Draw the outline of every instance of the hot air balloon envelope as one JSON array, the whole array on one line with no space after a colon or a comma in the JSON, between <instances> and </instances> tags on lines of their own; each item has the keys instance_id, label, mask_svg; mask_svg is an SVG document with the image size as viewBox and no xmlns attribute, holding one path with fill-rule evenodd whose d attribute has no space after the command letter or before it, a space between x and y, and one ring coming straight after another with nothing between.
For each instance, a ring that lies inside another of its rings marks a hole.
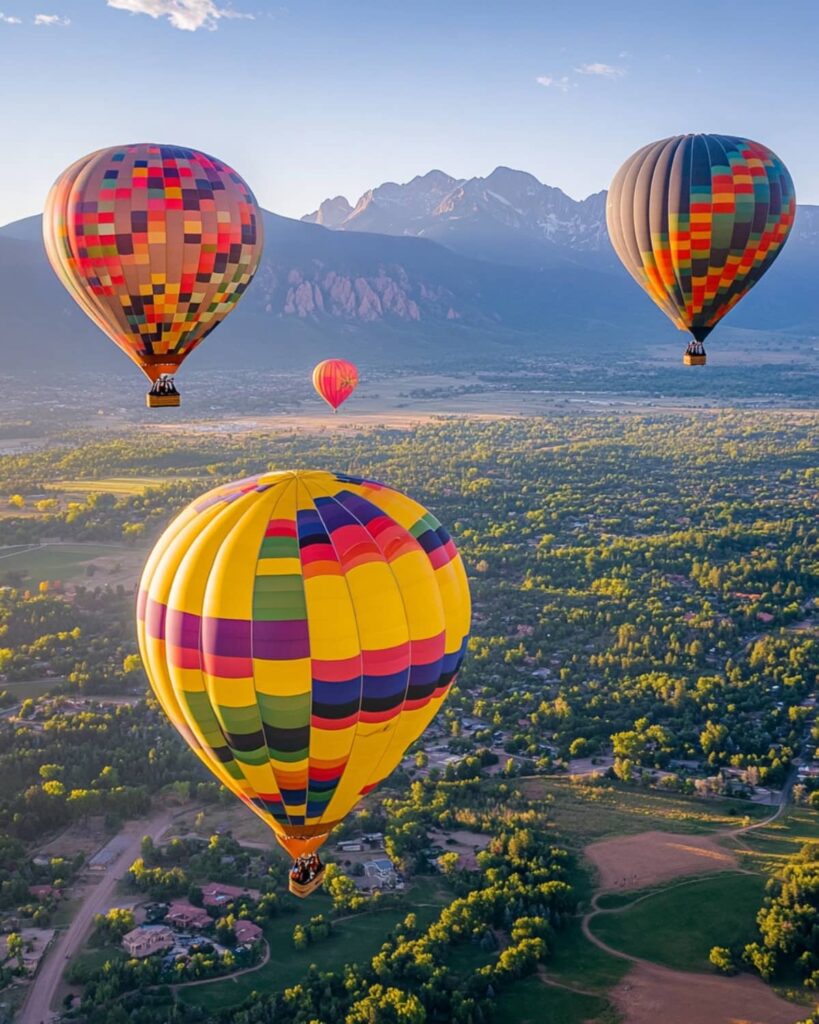
<instances>
[{"instance_id":1,"label":"hot air balloon envelope","mask_svg":"<svg viewBox=\"0 0 819 1024\"><path fill-rule=\"evenodd\" d=\"M235 306L255 274L262 250L262 217L250 189L238 174L219 160L193 149L151 144L135 144L102 149L77 161L60 176L48 196L43 221L45 247L52 266L71 295L91 319L155 382L152 405L179 404L173 383L166 379Z\"/></svg>"},{"instance_id":2,"label":"hot air balloon envelope","mask_svg":"<svg viewBox=\"0 0 819 1024\"><path fill-rule=\"evenodd\" d=\"M679 328L690 332L693 338L685 361L695 364L706 362L702 342L724 315L759 281L781 251L795 218L796 202L793 183L785 165L768 147L739 137L716 135L685 135L662 140L644 147L628 159L614 177L607 199L607 224L613 247L630 274Z\"/></svg>"},{"instance_id":3,"label":"hot air balloon envelope","mask_svg":"<svg viewBox=\"0 0 819 1024\"><path fill-rule=\"evenodd\" d=\"M138 633L142 658L154 692L170 720L213 774L272 829L280 843L296 858L312 854L361 797L391 773L440 708L464 657L470 618L470 598L466 575L456 548L442 525L417 502L383 485L347 475L322 472L276 472L213 489L184 510L160 538L145 567L138 597Z\"/></svg>"},{"instance_id":4,"label":"hot air balloon envelope","mask_svg":"<svg viewBox=\"0 0 819 1024\"><path fill-rule=\"evenodd\" d=\"M351 362L341 359L328 359L318 363L313 372L313 385L318 394L336 411L341 404L348 399L357 386L359 379L357 367Z\"/></svg>"}]
</instances>

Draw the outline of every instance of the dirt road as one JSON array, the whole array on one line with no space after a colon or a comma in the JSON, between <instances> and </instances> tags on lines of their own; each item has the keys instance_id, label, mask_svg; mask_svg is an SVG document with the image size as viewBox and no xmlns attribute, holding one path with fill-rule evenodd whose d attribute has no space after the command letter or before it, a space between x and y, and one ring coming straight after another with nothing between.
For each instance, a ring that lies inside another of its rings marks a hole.
<instances>
[{"instance_id":1,"label":"dirt road","mask_svg":"<svg viewBox=\"0 0 819 1024\"><path fill-rule=\"evenodd\" d=\"M157 842L171 824L173 812L164 809L148 819L126 824L121 834L130 837L129 844L102 876L97 884L86 893L67 930L59 933L41 965L18 1017L18 1024L46 1024L56 1018L51 1008L62 974L72 956L81 949L91 927L95 915L108 910L116 884L139 853L142 837L148 834Z\"/></svg>"},{"instance_id":2,"label":"dirt road","mask_svg":"<svg viewBox=\"0 0 819 1024\"><path fill-rule=\"evenodd\" d=\"M581 922L582 932L588 941L609 955L629 962L633 966L616 987L608 995L620 1013L624 1024L653 1024L658 1020L673 1024L792 1024L805 1016L805 1008L786 1002L758 978L747 976L725 977L674 970L616 949L594 934L591 928L592 920L602 914L617 914L627 911L634 903L614 908L600 909L598 900L602 892L597 892ZM785 811L794 776L791 772L774 812L764 820L741 827L713 833L711 837L736 837L771 824ZM668 838L661 833L646 833L632 838L636 840L649 836ZM697 880L695 876L676 883L685 885ZM649 893L635 899L635 903L651 897ZM689 845L693 837L680 836ZM668 880L661 872L657 879ZM660 855L664 857L664 847L659 847Z\"/></svg>"}]
</instances>

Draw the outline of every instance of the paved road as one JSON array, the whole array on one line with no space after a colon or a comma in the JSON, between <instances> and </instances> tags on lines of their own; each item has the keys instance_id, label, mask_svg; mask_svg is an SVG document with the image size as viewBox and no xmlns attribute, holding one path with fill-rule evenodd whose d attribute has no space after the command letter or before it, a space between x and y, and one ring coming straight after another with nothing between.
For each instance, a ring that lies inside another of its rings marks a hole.
<instances>
[{"instance_id":1,"label":"paved road","mask_svg":"<svg viewBox=\"0 0 819 1024\"><path fill-rule=\"evenodd\" d=\"M50 1010L62 975L69 958L81 949L92 925L94 916L109 909L116 884L139 853L142 836L149 835L157 842L169 826L173 816L173 811L163 810L147 820L127 824L121 834L130 837L129 844L103 875L97 885L88 890L81 905L77 910L67 930L58 933L40 968L18 1017L18 1024L45 1024L57 1018Z\"/></svg>"}]
</instances>

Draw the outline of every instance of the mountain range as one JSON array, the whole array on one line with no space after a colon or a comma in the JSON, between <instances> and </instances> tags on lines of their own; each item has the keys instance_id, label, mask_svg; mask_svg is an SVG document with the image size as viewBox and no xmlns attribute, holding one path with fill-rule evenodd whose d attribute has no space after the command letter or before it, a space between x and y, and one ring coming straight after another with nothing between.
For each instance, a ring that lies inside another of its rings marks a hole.
<instances>
[{"instance_id":1,"label":"mountain range","mask_svg":"<svg viewBox=\"0 0 819 1024\"><path fill-rule=\"evenodd\" d=\"M342 195L329 199L299 221L264 211L266 246L258 274L237 309L194 356L201 367L300 365L330 353L405 365L488 357L494 353L582 345L590 349L681 341L680 336L622 269L611 248L605 225L605 191L579 201L525 173L500 166L485 178L457 179L437 169L404 184L386 183L365 193L354 206ZM60 371L85 365L122 368L122 357L83 316L48 266L41 242L41 218L35 215L0 228L0 302L5 313L0 334L0 359L3 371ZM800 206L791 239L765 280L733 311L722 330L790 332L801 337L819 334L819 207Z\"/></svg>"}]
</instances>

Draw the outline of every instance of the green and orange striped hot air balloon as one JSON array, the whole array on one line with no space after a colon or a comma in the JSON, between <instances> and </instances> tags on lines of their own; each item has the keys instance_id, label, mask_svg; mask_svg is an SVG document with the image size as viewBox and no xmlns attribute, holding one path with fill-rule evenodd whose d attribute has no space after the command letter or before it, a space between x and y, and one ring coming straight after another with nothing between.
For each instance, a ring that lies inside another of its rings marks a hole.
<instances>
[{"instance_id":1,"label":"green and orange striped hot air balloon","mask_svg":"<svg viewBox=\"0 0 819 1024\"><path fill-rule=\"evenodd\" d=\"M359 377L357 367L352 363L346 360L333 358L324 360L314 368L312 379L315 390L331 407L335 412L341 404L349 398L359 383Z\"/></svg>"},{"instance_id":2,"label":"green and orange striped hot air balloon","mask_svg":"<svg viewBox=\"0 0 819 1024\"><path fill-rule=\"evenodd\" d=\"M628 271L677 327L693 335L684 359L689 366L705 364L704 340L716 325L764 275L780 252L791 230L796 210L795 189L788 170L776 154L762 144L739 137L710 134L691 134L664 139L646 146L631 156L618 171L609 190L606 210L608 230L614 249Z\"/></svg>"}]
</instances>

